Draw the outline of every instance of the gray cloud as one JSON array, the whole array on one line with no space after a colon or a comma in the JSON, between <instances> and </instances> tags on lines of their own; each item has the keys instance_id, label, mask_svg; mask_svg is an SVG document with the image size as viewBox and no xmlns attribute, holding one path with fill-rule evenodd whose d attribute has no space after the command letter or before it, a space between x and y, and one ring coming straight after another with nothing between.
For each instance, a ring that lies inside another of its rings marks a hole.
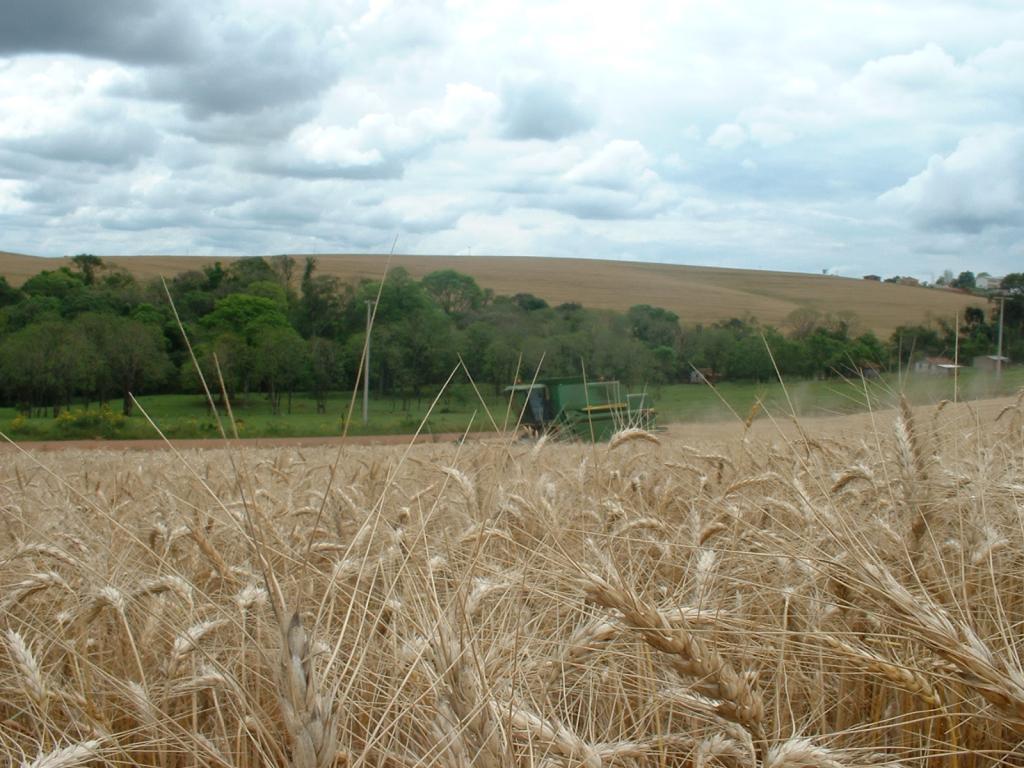
<instances>
[{"instance_id":1,"label":"gray cloud","mask_svg":"<svg viewBox=\"0 0 1024 768\"><path fill-rule=\"evenodd\" d=\"M67 53L139 63L173 62L185 59L192 53L197 31L184 3L167 3L156 0L101 0L97 2L83 2L79 0L5 0L0 28L0 55L35 53Z\"/></svg>"},{"instance_id":2,"label":"gray cloud","mask_svg":"<svg viewBox=\"0 0 1024 768\"><path fill-rule=\"evenodd\" d=\"M196 113L189 110L179 119L168 124L166 129L183 137L187 137L207 145L254 145L265 147L267 143L286 138L294 129L315 116L319 108L317 102L313 99L298 103L268 104L257 111L246 113L212 113L201 117Z\"/></svg>"},{"instance_id":3,"label":"gray cloud","mask_svg":"<svg viewBox=\"0 0 1024 768\"><path fill-rule=\"evenodd\" d=\"M532 207L554 210L582 219L591 220L611 220L648 219L665 211L670 205L670 201L653 196L632 191L587 187L574 187L556 193L526 197L526 203Z\"/></svg>"},{"instance_id":4,"label":"gray cloud","mask_svg":"<svg viewBox=\"0 0 1024 768\"><path fill-rule=\"evenodd\" d=\"M0 142L0 147L46 160L51 160L70 163L83 163L126 168L132 167L141 159L155 154L160 141L158 133L149 125L132 121L114 122L101 120L95 123L83 122L77 126L56 132Z\"/></svg>"},{"instance_id":5,"label":"gray cloud","mask_svg":"<svg viewBox=\"0 0 1024 768\"><path fill-rule=\"evenodd\" d=\"M361 180L379 180L400 179L404 172L404 159L397 157L389 157L375 156L363 162L320 161L296 156L285 152L270 156L256 156L246 165L246 169L261 174L313 181L318 180L340 179Z\"/></svg>"},{"instance_id":6,"label":"gray cloud","mask_svg":"<svg viewBox=\"0 0 1024 768\"><path fill-rule=\"evenodd\" d=\"M500 118L504 137L512 139L538 139L551 141L561 139L591 128L595 123L596 118L592 111L583 104L572 85L539 75L503 78L500 91L502 106Z\"/></svg>"},{"instance_id":7,"label":"gray cloud","mask_svg":"<svg viewBox=\"0 0 1024 768\"><path fill-rule=\"evenodd\" d=\"M294 25L283 24L270 29L252 29L242 25L229 24L214 30L217 36L199 56L179 66L156 67L148 71L140 95L181 103L190 119L201 120L217 114L252 114L272 106L299 103L311 99L335 81L339 65L335 54L314 35Z\"/></svg>"}]
</instances>

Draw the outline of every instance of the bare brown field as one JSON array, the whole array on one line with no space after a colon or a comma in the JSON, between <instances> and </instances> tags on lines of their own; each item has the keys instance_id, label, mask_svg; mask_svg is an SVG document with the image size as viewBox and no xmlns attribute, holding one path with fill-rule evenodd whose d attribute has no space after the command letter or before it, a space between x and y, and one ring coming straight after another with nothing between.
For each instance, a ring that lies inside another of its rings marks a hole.
<instances>
[{"instance_id":1,"label":"bare brown field","mask_svg":"<svg viewBox=\"0 0 1024 768\"><path fill-rule=\"evenodd\" d=\"M951 318L969 306L984 305L984 300L954 292L808 274L610 261L525 257L393 256L391 265L404 267L417 279L435 270L450 268L475 276L480 285L501 294L530 292L554 304L573 301L592 307L624 310L635 304L646 303L671 309L688 325L751 315L766 323L779 325L796 308L809 307L825 312L855 312L864 330L870 329L884 337L901 324L922 322L931 317ZM104 259L142 278L168 276L214 262L215 258L178 256L117 256ZM380 255L317 255L320 271L348 281L381 277L388 257ZM16 285L42 270L67 261L0 253L0 272Z\"/></svg>"},{"instance_id":2,"label":"bare brown field","mask_svg":"<svg viewBox=\"0 0 1024 768\"><path fill-rule=\"evenodd\" d=\"M966 768L1022 764L1024 731L1024 519L1024 395L999 402L939 406L793 424L701 425L709 432L621 433L608 445L519 444L498 437L460 445L248 448L242 451L6 453L0 467L0 754L27 765L268 766L670 766L682 768Z\"/></svg>"}]
</instances>

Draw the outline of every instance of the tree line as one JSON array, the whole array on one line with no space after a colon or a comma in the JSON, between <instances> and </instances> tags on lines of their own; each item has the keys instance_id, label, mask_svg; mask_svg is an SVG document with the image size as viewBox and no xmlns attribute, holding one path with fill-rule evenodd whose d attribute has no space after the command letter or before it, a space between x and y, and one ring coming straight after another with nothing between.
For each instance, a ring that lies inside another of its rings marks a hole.
<instances>
[{"instance_id":1,"label":"tree line","mask_svg":"<svg viewBox=\"0 0 1024 768\"><path fill-rule=\"evenodd\" d=\"M528 378L539 365L545 375L586 375L654 385L687 381L695 368L728 380L771 380L777 372L789 377L856 375L866 368L883 369L907 363L913 354L950 354L958 333L963 357L994 351L995 328L992 314L979 307L968 312L960 329L941 323L901 328L887 341L857 330L857 318L797 310L777 329L748 317L685 328L673 311L641 304L622 312L587 308L575 302L554 306L527 292L504 297L480 287L471 276L444 269L417 280L403 269L393 269L383 281L364 280L354 285L318 272L316 259L284 256L246 258L183 272L166 281L142 281L90 254L81 254L67 267L41 271L16 289L0 276L0 398L26 415L56 414L75 403L122 401L123 414L132 414L131 394L201 392L200 376L216 391L233 398L265 396L276 414L290 409L294 393L309 393L323 412L329 392L352 389L365 342L367 304L376 300L370 380L374 391L409 402L442 383L461 358L474 380L499 390L518 376ZM1019 355L1024 328L1024 280L1010 275L1011 297L1007 304L1007 350ZM189 353L179 322L191 343L199 369Z\"/></svg>"}]
</instances>

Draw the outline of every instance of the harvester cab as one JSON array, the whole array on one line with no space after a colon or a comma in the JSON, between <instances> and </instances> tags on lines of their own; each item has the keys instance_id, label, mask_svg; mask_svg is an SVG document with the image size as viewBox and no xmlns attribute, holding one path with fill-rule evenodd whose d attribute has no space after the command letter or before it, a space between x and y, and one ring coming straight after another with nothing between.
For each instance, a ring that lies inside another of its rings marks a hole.
<instances>
[{"instance_id":1,"label":"harvester cab","mask_svg":"<svg viewBox=\"0 0 1024 768\"><path fill-rule=\"evenodd\" d=\"M619 381L586 381L578 376L539 380L531 384L517 384L506 388L505 392L510 398L514 414L520 417L520 425L534 436L549 435L557 438L600 441L609 439L615 432L630 427L653 429L655 425L655 413L646 393L625 393Z\"/></svg>"}]
</instances>

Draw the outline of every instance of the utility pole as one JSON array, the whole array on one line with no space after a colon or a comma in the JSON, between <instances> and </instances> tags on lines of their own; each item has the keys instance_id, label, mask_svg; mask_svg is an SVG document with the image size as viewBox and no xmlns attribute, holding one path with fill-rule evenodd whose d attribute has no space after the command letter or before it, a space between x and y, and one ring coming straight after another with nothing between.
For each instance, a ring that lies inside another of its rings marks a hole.
<instances>
[{"instance_id":1,"label":"utility pole","mask_svg":"<svg viewBox=\"0 0 1024 768\"><path fill-rule=\"evenodd\" d=\"M372 324L373 317L372 310L376 302L373 300L366 300L367 317L366 322L366 331L365 352L363 366L363 422L364 426L368 424L368 401L369 379L370 353L370 344Z\"/></svg>"},{"instance_id":2,"label":"utility pole","mask_svg":"<svg viewBox=\"0 0 1024 768\"><path fill-rule=\"evenodd\" d=\"M960 333L959 326L959 314L958 311L955 315L954 325L955 337L954 370L954 396L953 401L955 405L958 401L958 387L959 359L959 337Z\"/></svg>"},{"instance_id":3,"label":"utility pole","mask_svg":"<svg viewBox=\"0 0 1024 768\"><path fill-rule=\"evenodd\" d=\"M998 334L996 369L997 387L1001 382L1003 351L1003 325L1005 301L1005 296L999 296L1000 306L1000 312Z\"/></svg>"}]
</instances>

